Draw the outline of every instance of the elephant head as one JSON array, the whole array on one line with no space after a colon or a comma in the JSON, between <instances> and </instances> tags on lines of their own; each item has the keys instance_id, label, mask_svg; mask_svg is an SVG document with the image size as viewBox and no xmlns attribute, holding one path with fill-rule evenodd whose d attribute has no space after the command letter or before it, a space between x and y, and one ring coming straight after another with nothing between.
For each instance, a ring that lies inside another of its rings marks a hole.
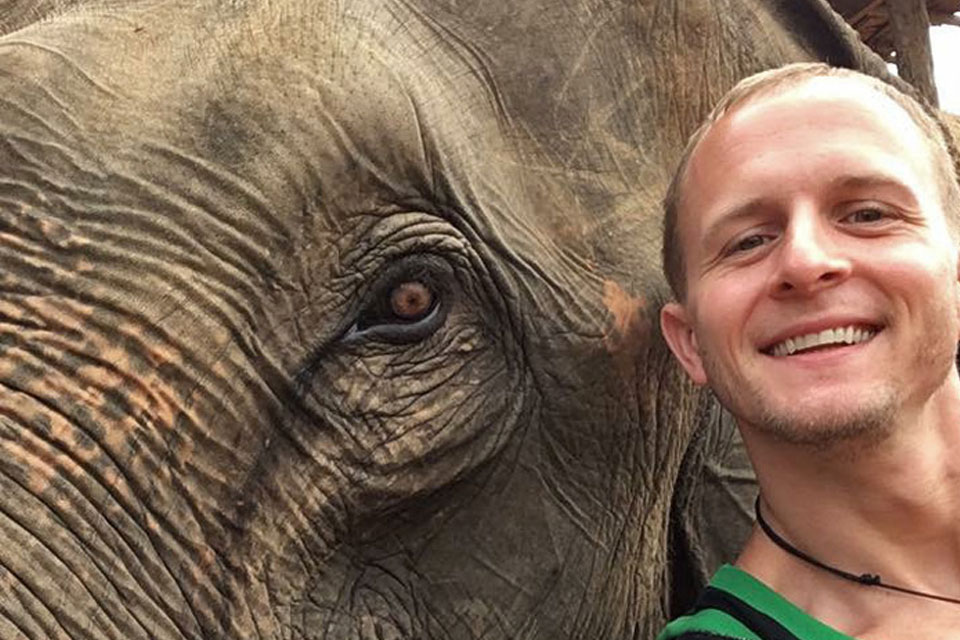
<instances>
[{"instance_id":1,"label":"elephant head","mask_svg":"<svg viewBox=\"0 0 960 640\"><path fill-rule=\"evenodd\" d=\"M154 0L0 0L0 638L645 638L657 631L669 609L671 539L686 576L697 574L703 545L693 534L697 471L712 451L712 403L685 384L658 337L655 318L665 290L658 266L659 200L684 139L709 104L742 75L787 61L817 58L884 73L823 2L554 0L485 3L450 0Z\"/></svg>"}]
</instances>

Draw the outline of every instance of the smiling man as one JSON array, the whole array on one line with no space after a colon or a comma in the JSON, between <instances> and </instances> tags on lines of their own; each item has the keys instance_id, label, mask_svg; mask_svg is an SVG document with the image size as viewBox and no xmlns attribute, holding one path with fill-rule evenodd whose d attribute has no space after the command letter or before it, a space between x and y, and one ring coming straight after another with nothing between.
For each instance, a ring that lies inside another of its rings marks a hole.
<instances>
[{"instance_id":1,"label":"smiling man","mask_svg":"<svg viewBox=\"0 0 960 640\"><path fill-rule=\"evenodd\" d=\"M960 638L960 386L955 359L960 330L960 274L956 230L960 196L946 142L936 122L910 98L878 80L847 70L805 63L765 72L744 80L725 97L691 139L665 201L664 268L676 298L661 310L661 327L671 349L694 382L708 385L737 421L761 487L757 526L735 564L721 568L691 613L670 624L660 638L819 639Z\"/></svg>"}]
</instances>

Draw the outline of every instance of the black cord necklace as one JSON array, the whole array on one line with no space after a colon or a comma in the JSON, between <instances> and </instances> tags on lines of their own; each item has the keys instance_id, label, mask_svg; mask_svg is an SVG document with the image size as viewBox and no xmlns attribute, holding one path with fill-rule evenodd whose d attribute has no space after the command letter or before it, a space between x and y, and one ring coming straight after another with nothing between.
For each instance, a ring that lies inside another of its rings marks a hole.
<instances>
[{"instance_id":1,"label":"black cord necklace","mask_svg":"<svg viewBox=\"0 0 960 640\"><path fill-rule=\"evenodd\" d=\"M761 515L760 506L760 499L758 495L755 505L755 512L756 520L760 527L772 542L786 552L809 564L843 579L867 586L875 586L907 594L960 605L960 598L954 598L893 585L883 582L879 575L870 573L858 574L851 573L824 563L816 559L793 546L774 531Z\"/></svg>"}]
</instances>

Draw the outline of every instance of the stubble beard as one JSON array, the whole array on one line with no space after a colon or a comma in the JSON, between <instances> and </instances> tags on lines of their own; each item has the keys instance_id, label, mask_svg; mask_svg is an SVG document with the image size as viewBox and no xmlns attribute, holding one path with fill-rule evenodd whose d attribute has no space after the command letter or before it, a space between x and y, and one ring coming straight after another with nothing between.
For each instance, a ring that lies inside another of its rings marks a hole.
<instances>
[{"instance_id":1,"label":"stubble beard","mask_svg":"<svg viewBox=\"0 0 960 640\"><path fill-rule=\"evenodd\" d=\"M845 444L855 442L860 447L869 448L883 441L892 433L894 421L900 404L893 389L878 389L868 398L860 398L856 406L848 410L838 409L829 409L818 411L812 415L787 408L771 406L769 402L760 402L754 413L757 417L749 421L756 431L780 442L811 447L820 450L832 449Z\"/></svg>"},{"instance_id":2,"label":"stubble beard","mask_svg":"<svg viewBox=\"0 0 960 640\"><path fill-rule=\"evenodd\" d=\"M843 407L814 407L807 403L799 407L783 406L769 400L769 392L753 381L731 381L728 376L719 375L720 369L706 356L704 362L712 390L721 404L743 425L778 442L824 450L855 442L859 448L868 448L886 439L891 433L902 399L895 388L885 385L859 397L855 403L845 402Z\"/></svg>"},{"instance_id":3,"label":"stubble beard","mask_svg":"<svg viewBox=\"0 0 960 640\"><path fill-rule=\"evenodd\" d=\"M923 394L934 393L936 387L943 384L959 360L956 338L958 320L952 309L943 306L931 315L931 321L923 324L930 329L913 353L913 360L902 365L907 372L923 372L928 379L916 398L905 395L906 384L896 379L886 384L880 384L869 390L858 392L856 399L844 399L840 406L815 406L810 399L801 406L786 406L771 401L770 392L755 380L746 380L728 372L707 352L700 353L710 386L720 403L743 425L778 442L823 449L854 450L863 453L887 439L894 431L900 412L905 406L924 402ZM935 322L936 318L952 318L951 322Z\"/></svg>"}]
</instances>

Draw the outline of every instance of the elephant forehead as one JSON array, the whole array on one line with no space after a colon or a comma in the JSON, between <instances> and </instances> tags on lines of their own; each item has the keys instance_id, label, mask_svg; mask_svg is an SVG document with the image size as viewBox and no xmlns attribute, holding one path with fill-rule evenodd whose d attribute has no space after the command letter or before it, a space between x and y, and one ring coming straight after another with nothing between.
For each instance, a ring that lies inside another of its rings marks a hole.
<instances>
[{"instance_id":1,"label":"elephant forehead","mask_svg":"<svg viewBox=\"0 0 960 640\"><path fill-rule=\"evenodd\" d=\"M644 10L632 3L599 5L589 2L560 7L552 2L450 4L431 0L415 0L396 4L362 21L374 43L387 45L378 56L395 81L402 85L402 105L409 115L393 119L386 129L400 131L412 121L416 126L409 136L421 171L433 197L457 205L485 237L509 238L513 251L549 266L552 254L571 256L592 274L590 290L601 296L601 281L612 278L630 286L656 287L660 278L656 270L659 227L659 199L666 182L673 137L680 137L678 118L655 117L670 97L668 91L656 91L659 74L643 72L649 52L637 51L635 25Z\"/></svg>"},{"instance_id":2,"label":"elephant forehead","mask_svg":"<svg viewBox=\"0 0 960 640\"><path fill-rule=\"evenodd\" d=\"M579 53L574 49L537 51L537 39L521 39L519 30L495 37L499 25L473 21L473 16L434 16L435 8L406 3L352 2L332 12L310 15L316 38L293 53L284 38L275 38L276 49L251 48L248 38L236 41L237 55L222 59L220 77L231 77L230 92L194 93L184 107L188 118L202 113L204 154L220 158L234 157L255 173L283 172L318 197L332 225L362 213L413 201L461 227L471 227L475 240L492 246L500 258L543 267L542 275L562 290L578 290L596 299L585 305L591 325L602 319L603 281L615 278L631 289L639 276L645 287L659 282L652 260L658 223L655 193L665 178L654 154L609 134L597 136L597 126L612 114L599 112L600 103L630 114L626 128L639 137L641 117L632 98L616 107L616 74L601 78L593 89L586 90L581 79L572 87ZM624 54L606 55L614 49L590 53L590 65L622 66ZM558 128L546 131L539 121L555 106ZM539 69L531 69L528 60L543 59ZM283 203L289 192L268 199ZM531 73L526 82L517 74Z\"/></svg>"},{"instance_id":3,"label":"elephant forehead","mask_svg":"<svg viewBox=\"0 0 960 640\"><path fill-rule=\"evenodd\" d=\"M180 94L171 98L192 132L199 154L223 163L238 163L266 189L282 189L268 198L283 203L292 185L276 178L279 173L324 199L324 207L341 216L412 197L452 205L487 237L510 237L518 245L548 241L566 251L596 259L602 268L630 258L650 233L643 227L657 225L656 195L665 179L656 145L663 135L648 135L649 101L638 85L643 73L625 87L624 76L631 72L629 34L598 12L602 30L588 28L585 8L550 15L548 6L525 8L519 17L513 10L478 12L414 3L351 2L318 4L309 12L300 6L281 21L269 6L228 28L217 40L226 51L201 79L178 83ZM530 38L526 26L537 26L543 38ZM613 224L622 230L614 239L608 231ZM646 261L639 257L630 263L639 270ZM536 20L551 15L546 27Z\"/></svg>"},{"instance_id":4,"label":"elephant forehead","mask_svg":"<svg viewBox=\"0 0 960 640\"><path fill-rule=\"evenodd\" d=\"M235 177L279 218L301 211L305 200L323 198L323 207L343 217L412 197L455 204L486 237L537 238L606 263L618 263L637 249L637 212L653 223L656 214L643 184L655 192L664 178L641 139L644 103L633 88L621 95L626 48L571 45L571 40L624 40L621 30L584 32L584 11L557 13L549 22L558 37L533 39L504 22L513 17L520 26L538 24L536 6L502 16L453 14L433 6L355 1L342 3L272 3L251 8L200 7L178 14L168 6L47 22L4 37L1 50L18 58L6 68L28 68L44 76L31 101L43 118L66 118L58 104L70 104L68 125L90 135L66 143L105 156L127 153L124 167L159 185L180 182L199 164ZM632 246L615 249L607 227L627 220L617 239Z\"/></svg>"}]
</instances>

